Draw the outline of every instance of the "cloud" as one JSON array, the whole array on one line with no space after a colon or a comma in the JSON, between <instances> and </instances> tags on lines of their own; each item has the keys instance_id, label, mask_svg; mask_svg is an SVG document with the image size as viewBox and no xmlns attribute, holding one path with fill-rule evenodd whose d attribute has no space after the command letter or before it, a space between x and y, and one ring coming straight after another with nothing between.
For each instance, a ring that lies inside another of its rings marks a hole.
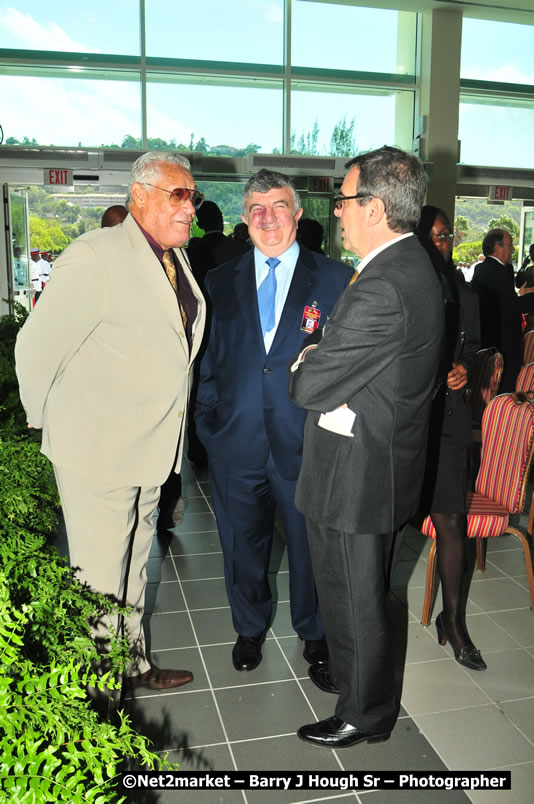
<instances>
[{"instance_id":1,"label":"cloud","mask_svg":"<svg viewBox=\"0 0 534 804\"><path fill-rule=\"evenodd\" d=\"M73 39L58 25L54 22L50 21L44 24L37 22L30 14L21 12L9 6L6 10L0 10L0 39L3 47L45 50L79 52L100 52L95 48L89 48L85 45Z\"/></svg>"}]
</instances>

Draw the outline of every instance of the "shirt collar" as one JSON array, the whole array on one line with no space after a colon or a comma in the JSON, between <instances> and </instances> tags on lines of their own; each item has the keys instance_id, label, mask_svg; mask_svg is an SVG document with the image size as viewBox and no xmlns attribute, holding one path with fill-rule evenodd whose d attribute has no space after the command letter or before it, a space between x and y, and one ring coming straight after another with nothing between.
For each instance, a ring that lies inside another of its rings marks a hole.
<instances>
[{"instance_id":1,"label":"shirt collar","mask_svg":"<svg viewBox=\"0 0 534 804\"><path fill-rule=\"evenodd\" d=\"M370 252L362 259L360 263L357 267L360 275L371 260L380 253L385 250L389 247L403 239L413 236L414 234L413 232L409 232L400 235L397 237L379 246Z\"/></svg>"},{"instance_id":2,"label":"shirt collar","mask_svg":"<svg viewBox=\"0 0 534 804\"><path fill-rule=\"evenodd\" d=\"M165 251L155 240L142 226L132 214L132 216L143 234L156 255L161 263L163 255Z\"/></svg>"},{"instance_id":3,"label":"shirt collar","mask_svg":"<svg viewBox=\"0 0 534 804\"><path fill-rule=\"evenodd\" d=\"M292 273L298 260L300 248L298 242L295 240L289 248L278 256L281 265ZM267 256L256 247L254 247L254 255L256 275L257 279L263 274L268 272L266 265Z\"/></svg>"}]
</instances>

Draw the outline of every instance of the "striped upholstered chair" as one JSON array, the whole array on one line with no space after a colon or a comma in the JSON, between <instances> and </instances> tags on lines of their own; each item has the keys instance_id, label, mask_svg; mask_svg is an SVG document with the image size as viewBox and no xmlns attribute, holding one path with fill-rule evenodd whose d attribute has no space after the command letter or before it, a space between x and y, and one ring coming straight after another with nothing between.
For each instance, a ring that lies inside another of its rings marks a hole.
<instances>
[{"instance_id":1,"label":"striped upholstered chair","mask_svg":"<svg viewBox=\"0 0 534 804\"><path fill-rule=\"evenodd\" d=\"M477 570L485 571L485 555L481 539L500 536L509 533L519 538L522 544L532 608L534 608L534 576L529 542L534 520L534 494L530 508L527 537L516 527L509 524L510 515L522 512L525 505L527 481L534 453L534 403L523 394L500 394L490 402L484 412L482 422L482 456L474 492L469 493L467 499L467 537L476 539L477 557ZM422 621L423 626L430 623L436 567L436 551L435 530L428 515L421 526L421 531L434 539L429 553Z\"/></svg>"},{"instance_id":2,"label":"striped upholstered chair","mask_svg":"<svg viewBox=\"0 0 534 804\"><path fill-rule=\"evenodd\" d=\"M523 365L527 365L529 363L534 361L534 331L532 330L524 332L522 340L523 356Z\"/></svg>"},{"instance_id":3,"label":"striped upholstered chair","mask_svg":"<svg viewBox=\"0 0 534 804\"><path fill-rule=\"evenodd\" d=\"M519 372L516 382L516 390L524 393L529 398L534 398L534 362L522 366Z\"/></svg>"}]
</instances>

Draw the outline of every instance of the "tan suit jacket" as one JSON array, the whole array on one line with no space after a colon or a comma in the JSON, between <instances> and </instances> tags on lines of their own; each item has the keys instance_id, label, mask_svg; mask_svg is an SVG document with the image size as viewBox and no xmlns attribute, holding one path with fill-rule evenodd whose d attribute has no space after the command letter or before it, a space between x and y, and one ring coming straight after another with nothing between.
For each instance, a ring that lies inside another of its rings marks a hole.
<instances>
[{"instance_id":1,"label":"tan suit jacket","mask_svg":"<svg viewBox=\"0 0 534 804\"><path fill-rule=\"evenodd\" d=\"M205 303L183 250L175 249L198 302L198 313L193 330L192 347L190 351L175 294L159 262L131 214L120 225L87 233L71 244L54 264L54 271L40 301L19 334L16 346L16 361L22 401L26 409L30 427L43 428L42 451L56 465L83 478L125 486L161 486L173 467L180 470L185 422L191 378L191 365L201 343L205 320Z\"/></svg>"}]
</instances>

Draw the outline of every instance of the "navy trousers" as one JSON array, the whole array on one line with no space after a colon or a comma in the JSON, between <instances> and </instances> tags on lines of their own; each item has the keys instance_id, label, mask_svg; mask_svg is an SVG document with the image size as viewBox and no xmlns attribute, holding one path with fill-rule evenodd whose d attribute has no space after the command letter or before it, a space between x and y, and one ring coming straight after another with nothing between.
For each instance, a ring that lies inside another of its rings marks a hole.
<instances>
[{"instance_id":1,"label":"navy trousers","mask_svg":"<svg viewBox=\"0 0 534 804\"><path fill-rule=\"evenodd\" d=\"M270 627L272 616L272 598L268 578L268 573L273 537L275 511L278 507L286 541L289 567L290 605L292 625L297 634L307 640L321 639L324 635L315 586L305 520L294 504L296 481L285 480L277 470L270 455L266 467L262 470L246 471L209 459L209 471L212 497L224 558L225 580L235 631L242 636L260 636Z\"/></svg>"}]
</instances>

